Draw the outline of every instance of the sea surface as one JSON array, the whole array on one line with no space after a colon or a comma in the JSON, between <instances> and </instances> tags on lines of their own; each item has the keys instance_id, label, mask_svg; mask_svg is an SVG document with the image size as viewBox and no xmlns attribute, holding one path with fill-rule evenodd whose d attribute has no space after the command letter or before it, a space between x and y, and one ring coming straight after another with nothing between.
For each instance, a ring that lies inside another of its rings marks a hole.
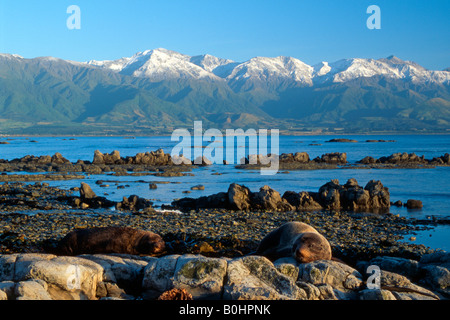
<instances>
[{"instance_id":1,"label":"sea surface","mask_svg":"<svg viewBox=\"0 0 450 320\"><path fill-rule=\"evenodd\" d=\"M244 184L253 191L258 191L261 186L268 185L282 194L286 191L317 191L319 187L333 179L338 179L342 185L350 178L355 178L362 187L372 179L381 181L390 191L391 201L414 199L422 200L424 207L420 210L409 210L405 208L391 207L390 213L418 219L446 218L450 217L450 167L441 167L422 169L336 169L320 170L280 171L275 175L261 175L259 170L248 170L238 169L233 165L213 165L204 167L196 167L192 171L193 176L173 177L93 175L87 176L83 181L89 184L97 195L104 196L111 200L120 201L124 197L134 194L154 201L155 207L170 203L175 199L185 197L198 197L226 191L231 183ZM347 135L342 137L325 135L317 136L279 136L279 153L307 152L312 159L325 153L336 152L346 152L348 162L355 162L367 156L377 158L399 152L415 153L428 159L450 153L450 135ZM4 137L0 139L10 144L0 144L0 159L10 160L28 155L51 155L58 152L73 163L79 159L92 161L95 149L107 154L118 149L122 157L133 156L141 152L154 151L161 148L168 154L179 141L171 141L171 136L149 137ZM431 230L416 232L414 243L448 251L450 247L450 225L440 225ZM48 181L51 185L66 189L81 185L79 180ZM333 138L348 138L359 142L332 143L327 141ZM171 182L159 185L156 190L149 189L149 182ZM201 184L205 186L204 191L192 191L190 187ZM394 140L394 142L366 142L366 140ZM99 180L110 186L105 188L94 183ZM236 144L235 148L227 151L237 154L237 148L245 147ZM129 185L124 189L117 189L117 185ZM192 192L186 195L183 191ZM405 237L404 241L411 241Z\"/></svg>"}]
</instances>

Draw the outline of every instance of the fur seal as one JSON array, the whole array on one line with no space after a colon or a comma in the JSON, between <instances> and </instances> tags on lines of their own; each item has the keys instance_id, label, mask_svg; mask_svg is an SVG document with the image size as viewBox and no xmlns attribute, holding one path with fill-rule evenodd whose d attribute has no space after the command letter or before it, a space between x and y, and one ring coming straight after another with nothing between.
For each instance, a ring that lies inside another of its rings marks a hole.
<instances>
[{"instance_id":1,"label":"fur seal","mask_svg":"<svg viewBox=\"0 0 450 320\"><path fill-rule=\"evenodd\" d=\"M128 227L101 227L97 228L75 230L69 233L59 242L57 250L59 254L66 255L94 254L103 253L120 253L138 255L152 255L160 253L165 250L165 243L159 235L151 232L135 229Z\"/></svg>"},{"instance_id":2,"label":"fur seal","mask_svg":"<svg viewBox=\"0 0 450 320\"><path fill-rule=\"evenodd\" d=\"M331 247L327 239L323 236L314 228L304 223L298 222L289 222L272 231L263 238L258 247L255 253L266 257L271 261L284 257L294 257L299 263L306 263L318 260L331 260L332 258Z\"/></svg>"}]
</instances>

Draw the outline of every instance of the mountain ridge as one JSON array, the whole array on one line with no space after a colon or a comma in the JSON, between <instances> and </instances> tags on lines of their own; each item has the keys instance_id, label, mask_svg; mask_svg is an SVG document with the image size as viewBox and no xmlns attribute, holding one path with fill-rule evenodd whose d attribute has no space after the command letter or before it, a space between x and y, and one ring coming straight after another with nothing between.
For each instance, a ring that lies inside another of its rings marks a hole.
<instances>
[{"instance_id":1,"label":"mountain ridge","mask_svg":"<svg viewBox=\"0 0 450 320\"><path fill-rule=\"evenodd\" d=\"M241 63L207 54L192 56L161 48L139 52L131 57L124 57L114 60L78 62L49 57L26 59L16 54L0 54L0 133L9 134L29 133L44 134L52 133L87 134L152 134L169 133L176 127L191 127L194 120L203 120L206 126L221 128L278 128L286 132L380 132L450 132L450 72L427 70L416 63L391 56L380 59L349 58L331 62L324 61L312 66L292 57L256 57Z\"/></svg>"}]
</instances>

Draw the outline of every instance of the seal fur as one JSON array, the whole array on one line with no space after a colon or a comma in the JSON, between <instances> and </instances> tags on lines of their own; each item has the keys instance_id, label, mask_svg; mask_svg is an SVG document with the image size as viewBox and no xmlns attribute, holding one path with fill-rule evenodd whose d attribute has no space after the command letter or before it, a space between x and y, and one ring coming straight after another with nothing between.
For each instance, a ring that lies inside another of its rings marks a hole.
<instances>
[{"instance_id":1,"label":"seal fur","mask_svg":"<svg viewBox=\"0 0 450 320\"><path fill-rule=\"evenodd\" d=\"M151 232L127 227L102 227L100 228L95 228L75 230L69 233L59 242L57 250L59 254L66 255L94 254L103 253L118 253L138 255L153 255L165 251L165 243L159 235Z\"/></svg>"},{"instance_id":2,"label":"seal fur","mask_svg":"<svg viewBox=\"0 0 450 320\"><path fill-rule=\"evenodd\" d=\"M272 231L263 238L258 247L255 254L264 256L273 261L283 257L294 257L298 262L303 263L311 262L317 260L331 260L332 258L331 247L327 239L311 226L300 222L289 222Z\"/></svg>"}]
</instances>

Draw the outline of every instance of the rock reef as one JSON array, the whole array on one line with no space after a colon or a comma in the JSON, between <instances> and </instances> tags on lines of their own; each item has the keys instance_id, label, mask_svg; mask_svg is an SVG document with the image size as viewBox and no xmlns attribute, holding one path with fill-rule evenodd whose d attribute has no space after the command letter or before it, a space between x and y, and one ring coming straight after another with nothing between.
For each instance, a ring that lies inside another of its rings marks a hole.
<instances>
[{"instance_id":1,"label":"rock reef","mask_svg":"<svg viewBox=\"0 0 450 320\"><path fill-rule=\"evenodd\" d=\"M324 210L371 211L377 211L381 212L390 208L390 196L388 188L384 187L380 181L373 180L368 182L364 188L358 185L358 182L354 179L349 179L346 184L340 185L338 180L333 180L320 187L318 192L305 192L286 191L281 197L280 193L268 186L264 186L257 192L252 192L245 186L234 183L229 186L228 191L198 198L183 198L172 202L172 206L183 209L216 208L221 208L233 210L266 210L289 211Z\"/></svg>"}]
</instances>

